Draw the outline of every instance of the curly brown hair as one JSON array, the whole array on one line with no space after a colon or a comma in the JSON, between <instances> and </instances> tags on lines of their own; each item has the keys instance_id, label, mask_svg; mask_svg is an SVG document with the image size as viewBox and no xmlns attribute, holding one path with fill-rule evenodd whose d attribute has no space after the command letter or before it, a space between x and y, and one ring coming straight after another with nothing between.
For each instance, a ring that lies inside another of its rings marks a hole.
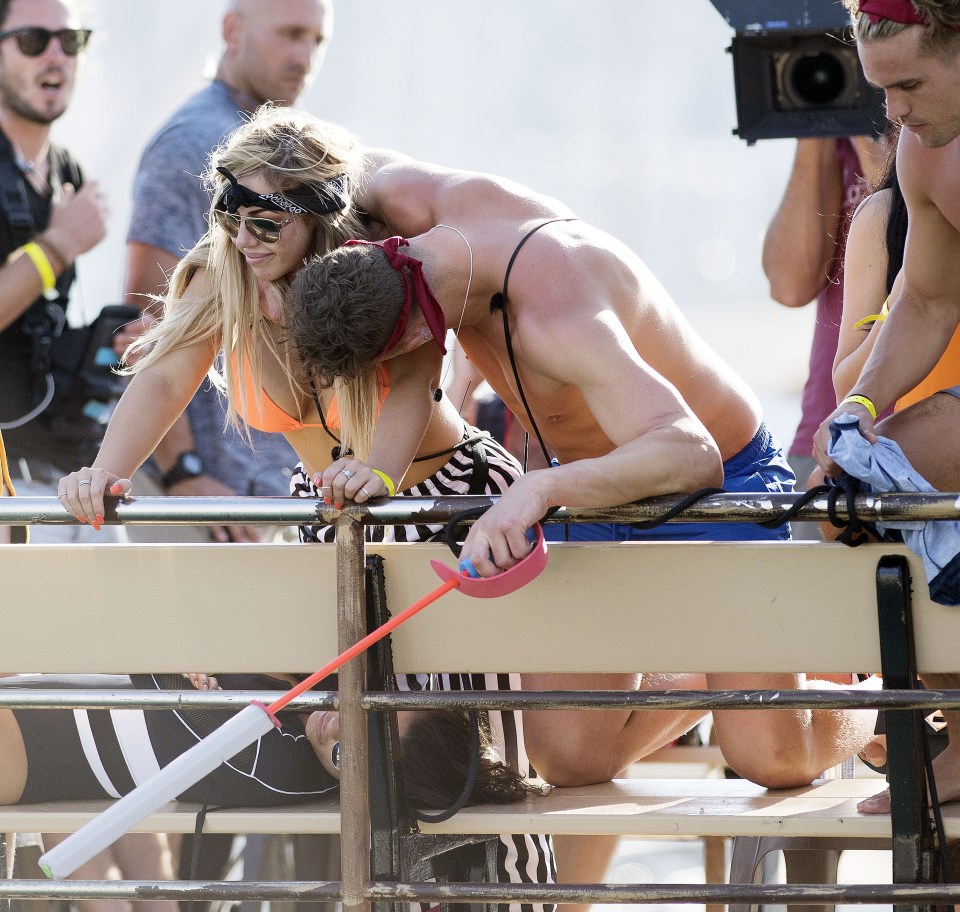
<instances>
[{"instance_id":1,"label":"curly brown hair","mask_svg":"<svg viewBox=\"0 0 960 912\"><path fill-rule=\"evenodd\" d=\"M450 710L437 712L417 713L403 738L400 752L403 781L410 803L417 809L446 809L456 800L464 786L470 765L471 723L466 712ZM497 751L485 722L479 722L480 754L476 780L467 802L467 806L491 803L514 803L534 794L542 794L541 789L503 761Z\"/></svg>"},{"instance_id":2,"label":"curly brown hair","mask_svg":"<svg viewBox=\"0 0 960 912\"><path fill-rule=\"evenodd\" d=\"M336 381L354 380L370 372L396 326L404 299L403 279L390 265L383 251L376 246L358 245L339 248L312 260L299 270L288 295L291 335L305 369L323 386L333 386Z\"/></svg>"},{"instance_id":3,"label":"curly brown hair","mask_svg":"<svg viewBox=\"0 0 960 912\"><path fill-rule=\"evenodd\" d=\"M908 0L914 8L925 20L923 42L924 49L933 54L960 51L960 0ZM882 18L874 23L860 10L861 0L841 0L851 15L854 37L859 41L888 38L902 32L907 26L898 22Z\"/></svg>"}]
</instances>

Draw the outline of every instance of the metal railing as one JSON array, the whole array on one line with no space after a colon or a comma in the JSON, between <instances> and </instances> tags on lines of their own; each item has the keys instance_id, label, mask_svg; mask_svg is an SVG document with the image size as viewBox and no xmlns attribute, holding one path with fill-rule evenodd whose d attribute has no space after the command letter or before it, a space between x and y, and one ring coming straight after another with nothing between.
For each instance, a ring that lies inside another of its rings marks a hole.
<instances>
[{"instance_id":1,"label":"metal railing","mask_svg":"<svg viewBox=\"0 0 960 912\"><path fill-rule=\"evenodd\" d=\"M436 708L449 705L487 709L640 708L682 709L763 708L960 708L960 691L843 691L788 693L730 691L646 692L642 695L613 692L376 694L363 691L367 665L363 655L340 669L339 694L298 697L291 708L339 708L343 749L341 773L342 882L195 883L0 881L0 898L239 899L321 901L342 899L345 912L366 908L370 901L655 903L874 903L919 904L960 901L960 886L919 884L860 886L814 885L580 885L392 883L370 881L370 830L368 796L367 711ZM344 650L366 634L363 525L444 523L465 509L493 505L495 497L462 496L441 498L393 498L337 510L311 499L262 497L230 498L149 497L110 501L104 519L108 525L287 525L336 524L339 647ZM84 691L0 693L0 706L41 706L159 708L180 704L235 709L263 693L178 693L175 697L132 691ZM669 522L776 522L798 501L798 494L716 494L705 497ZM960 493L858 495L852 502L856 518L865 522L960 519ZM559 509L550 522L643 522L657 520L684 499L672 495L610 509ZM76 524L54 498L0 498L0 525ZM826 495L810 500L793 518L798 521L829 521L831 508ZM832 515L841 520L851 519L845 500L835 503Z\"/></svg>"}]
</instances>

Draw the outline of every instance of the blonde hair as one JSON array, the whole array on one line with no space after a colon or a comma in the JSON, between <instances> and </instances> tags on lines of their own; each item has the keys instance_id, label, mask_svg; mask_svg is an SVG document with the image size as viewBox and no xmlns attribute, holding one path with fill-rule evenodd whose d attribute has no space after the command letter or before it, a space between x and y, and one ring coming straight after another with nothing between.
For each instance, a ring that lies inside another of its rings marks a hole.
<instances>
[{"instance_id":1,"label":"blonde hair","mask_svg":"<svg viewBox=\"0 0 960 912\"><path fill-rule=\"evenodd\" d=\"M227 398L227 420L248 435L237 408L243 377L237 375L246 362L257 389L262 388L263 357L274 357L296 394L304 394L302 371L293 364L285 339L278 345L263 326L257 280L227 233L212 227L173 271L164 305L164 317L130 349L146 354L124 371L135 374L171 350L208 340L224 351L222 374L214 364L209 375ZM303 112L265 105L213 152L203 181L212 195L211 211L228 184L217 168L227 168L239 181L255 172L280 194L296 189L301 200L304 189L322 195L327 182L345 175L351 201L362 179L365 161L358 139L344 129ZM314 236L308 255L323 253L341 245L345 240L367 234L361 215L352 202L342 211L319 216L308 212L301 217L313 224ZM340 406L344 427L362 428L369 423L369 384L356 390L340 392ZM199 268L207 269L209 280L205 293L193 298L184 297L191 280ZM272 284L274 291L283 301L291 280L286 277Z\"/></svg>"}]
</instances>

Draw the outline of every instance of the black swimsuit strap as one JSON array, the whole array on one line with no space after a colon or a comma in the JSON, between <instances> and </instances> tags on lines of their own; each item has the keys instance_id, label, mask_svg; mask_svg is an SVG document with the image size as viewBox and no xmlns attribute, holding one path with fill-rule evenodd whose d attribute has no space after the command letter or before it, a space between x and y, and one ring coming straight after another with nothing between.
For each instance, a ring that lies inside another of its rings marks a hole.
<instances>
[{"instance_id":1,"label":"black swimsuit strap","mask_svg":"<svg viewBox=\"0 0 960 912\"><path fill-rule=\"evenodd\" d=\"M520 250L531 236L547 225L559 222L579 220L574 217L550 219L537 224L524 235L513 252L506 268L502 292L493 295L490 304L491 313L500 310L502 314L505 342L508 356L517 388L518 394L526 413L529 422L538 441L547 464L551 465L551 459L529 405L521 382L513 348L507 309L509 276Z\"/></svg>"},{"instance_id":2,"label":"black swimsuit strap","mask_svg":"<svg viewBox=\"0 0 960 912\"><path fill-rule=\"evenodd\" d=\"M461 440L455 445L446 449L414 458L413 463L428 461L443 455L451 454L462 448L475 443L488 435L480 430L476 434L470 435L468 428L465 424ZM321 422L322 428L337 444L331 454L334 460L344 456L352 455L352 451L342 452L339 439L328 426L326 422L321 400L313 380L310 379L310 392Z\"/></svg>"},{"instance_id":3,"label":"black swimsuit strap","mask_svg":"<svg viewBox=\"0 0 960 912\"><path fill-rule=\"evenodd\" d=\"M351 455L350 451L345 453L341 451L341 440L331 431L326 422L324 412L320 398L313 379L310 379L310 389L312 398L319 415L322 427L326 434L335 441L336 445L330 453L334 461L344 455Z\"/></svg>"}]
</instances>

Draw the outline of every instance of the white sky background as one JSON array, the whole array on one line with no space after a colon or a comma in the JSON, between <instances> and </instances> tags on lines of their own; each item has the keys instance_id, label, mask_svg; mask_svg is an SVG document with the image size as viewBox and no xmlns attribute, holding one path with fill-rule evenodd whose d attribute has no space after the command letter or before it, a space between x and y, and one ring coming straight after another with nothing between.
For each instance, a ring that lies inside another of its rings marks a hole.
<instances>
[{"instance_id":1,"label":"white sky background","mask_svg":"<svg viewBox=\"0 0 960 912\"><path fill-rule=\"evenodd\" d=\"M725 51L734 33L707 0L485 0L336 0L335 35L324 65L298 106L353 129L366 144L392 147L427 161L502 174L560 198L584 218L620 237L645 259L694 324L758 391L771 424L788 445L798 416L797 398L805 379L813 308L794 313L770 301L759 261L763 231L783 191L794 149L793 140L764 141L750 148L730 132L736 123L731 59ZM79 306L89 314L120 297L131 184L140 152L155 128L190 94L201 87L220 51L219 28L224 0L87 0L94 33L70 112L55 125L53 137L79 156L89 176L105 184L112 210L107 239L80 261Z\"/></svg>"}]
</instances>

